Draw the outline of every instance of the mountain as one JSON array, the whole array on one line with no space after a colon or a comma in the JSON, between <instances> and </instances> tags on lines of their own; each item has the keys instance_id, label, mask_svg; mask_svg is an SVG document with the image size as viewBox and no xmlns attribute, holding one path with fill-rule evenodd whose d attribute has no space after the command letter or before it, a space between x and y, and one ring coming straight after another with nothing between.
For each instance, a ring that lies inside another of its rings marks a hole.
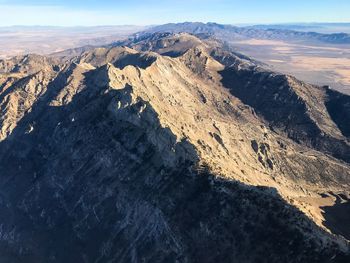
<instances>
[{"instance_id":1,"label":"mountain","mask_svg":"<svg viewBox=\"0 0 350 263\"><path fill-rule=\"evenodd\" d=\"M261 29L284 29L297 31L312 32L316 32L326 34L342 32L345 33L350 33L350 23L299 23L295 24L276 24L258 25L251 26L253 27Z\"/></svg>"},{"instance_id":2,"label":"mountain","mask_svg":"<svg viewBox=\"0 0 350 263\"><path fill-rule=\"evenodd\" d=\"M184 33L159 33L140 34L129 40L105 47L82 50L82 54L67 52L61 57L30 55L0 61L0 174L2 178L0 186L0 256L1 262L315 262L349 262L349 229L350 143L350 97L327 88L310 85L289 76L272 72L247 57L234 52L222 42L207 34L196 36Z\"/></svg>"},{"instance_id":3,"label":"mountain","mask_svg":"<svg viewBox=\"0 0 350 263\"><path fill-rule=\"evenodd\" d=\"M250 38L274 40L281 40L300 43L316 43L339 44L350 44L350 35L346 33L336 33L326 34L314 32L306 32L295 30L291 30L287 27L265 26L252 26L240 27L229 25L225 25L214 23L186 22L184 23L172 23L153 27L145 31L152 33L163 32L167 32L176 33L185 32L193 34L208 34L227 41L238 40Z\"/></svg>"}]
</instances>

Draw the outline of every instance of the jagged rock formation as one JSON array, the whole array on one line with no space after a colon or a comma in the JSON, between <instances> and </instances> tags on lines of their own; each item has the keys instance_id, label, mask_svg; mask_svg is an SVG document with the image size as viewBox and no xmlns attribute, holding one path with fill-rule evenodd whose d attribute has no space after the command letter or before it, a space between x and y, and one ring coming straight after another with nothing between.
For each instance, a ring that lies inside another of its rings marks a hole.
<instances>
[{"instance_id":1,"label":"jagged rock formation","mask_svg":"<svg viewBox=\"0 0 350 263\"><path fill-rule=\"evenodd\" d=\"M348 226L337 225L350 217L339 212L349 201L350 172L349 155L349 97L336 92L302 83L293 78L266 71L248 58L232 52L217 40L210 38L203 40L190 35L154 34L124 42L124 46L97 48L67 60L30 56L0 62L0 128L0 172L1 178L0 219L0 259L4 262L277 262L347 262L349 249Z\"/></svg>"}]
</instances>

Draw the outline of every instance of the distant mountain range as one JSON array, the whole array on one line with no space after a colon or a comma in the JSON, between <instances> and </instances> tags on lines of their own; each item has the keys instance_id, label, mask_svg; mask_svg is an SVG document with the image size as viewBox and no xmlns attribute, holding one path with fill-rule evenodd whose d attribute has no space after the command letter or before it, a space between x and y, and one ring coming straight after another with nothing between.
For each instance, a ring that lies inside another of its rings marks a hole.
<instances>
[{"instance_id":1,"label":"distant mountain range","mask_svg":"<svg viewBox=\"0 0 350 263\"><path fill-rule=\"evenodd\" d=\"M290 30L308 32L315 32L328 34L333 33L350 33L350 23L297 23L293 24L268 24L252 25L251 27L257 28L260 29L279 29Z\"/></svg>"},{"instance_id":2,"label":"distant mountain range","mask_svg":"<svg viewBox=\"0 0 350 263\"><path fill-rule=\"evenodd\" d=\"M212 23L187 22L181 23L152 26L107 26L85 27L62 27L40 26L22 26L0 27L0 58L3 58L31 53L47 54L72 48L77 48L86 45L102 46L118 40L126 38L137 32L139 36L145 33L166 32L176 33L183 32L194 34L207 34L226 41L250 39L252 38L274 40L282 40L290 42L306 43L337 44L350 44L350 26L347 24L331 24L263 25L246 26L242 27Z\"/></svg>"},{"instance_id":3,"label":"distant mountain range","mask_svg":"<svg viewBox=\"0 0 350 263\"><path fill-rule=\"evenodd\" d=\"M318 42L332 44L350 44L350 35L346 33L339 33L325 34L314 32L306 32L291 30L291 28L296 29L295 27L283 26L256 26L240 27L229 25L224 25L215 23L185 22L186 23L167 24L153 27L145 31L148 32L169 32L174 33L185 32L193 34L207 34L212 35L221 39L230 40L253 38L275 40L283 40L291 42Z\"/></svg>"}]
</instances>

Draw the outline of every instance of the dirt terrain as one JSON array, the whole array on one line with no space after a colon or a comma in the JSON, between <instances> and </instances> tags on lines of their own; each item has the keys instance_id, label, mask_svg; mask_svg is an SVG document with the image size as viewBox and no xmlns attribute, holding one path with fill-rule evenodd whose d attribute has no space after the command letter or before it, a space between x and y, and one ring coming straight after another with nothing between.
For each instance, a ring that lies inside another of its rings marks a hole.
<instances>
[{"instance_id":1,"label":"dirt terrain","mask_svg":"<svg viewBox=\"0 0 350 263\"><path fill-rule=\"evenodd\" d=\"M319 85L328 85L337 90L350 94L350 45L332 45L298 44L291 42L268 40L251 39L242 41L231 42L236 50L263 62L270 66L274 70L293 75L305 81Z\"/></svg>"},{"instance_id":2,"label":"dirt terrain","mask_svg":"<svg viewBox=\"0 0 350 263\"><path fill-rule=\"evenodd\" d=\"M30 53L34 53L43 55L62 51L68 49L84 46L98 46L103 45L126 38L130 35L141 30L145 29L145 27L137 26L121 26L77 27L34 27L15 26L13 27L0 27L0 58L7 58L19 55L24 55Z\"/></svg>"}]
</instances>

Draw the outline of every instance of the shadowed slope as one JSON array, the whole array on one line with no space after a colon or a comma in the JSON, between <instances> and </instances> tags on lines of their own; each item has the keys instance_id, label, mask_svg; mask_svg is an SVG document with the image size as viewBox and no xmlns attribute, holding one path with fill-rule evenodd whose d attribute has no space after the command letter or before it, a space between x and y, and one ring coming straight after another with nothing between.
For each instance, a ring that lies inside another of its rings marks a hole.
<instances>
[{"instance_id":1,"label":"shadowed slope","mask_svg":"<svg viewBox=\"0 0 350 263\"><path fill-rule=\"evenodd\" d=\"M129 48L96 49L88 52L64 66L36 96L24 111L19 103L0 108L4 114L21 113L16 120L6 119L5 124L13 124L6 132L0 144L1 206L2 237L0 241L1 259L6 262L78 262L215 262L340 262L348 260L348 243L341 237L333 236L318 226L308 217L286 202L292 203L301 195L315 195L318 191L343 190L349 185L349 165L302 145L297 144L282 134L277 134L266 125L266 120L256 115L254 109L232 95L221 83L220 72L230 65L243 65L239 57L215 50L207 42L184 50L178 57L166 57L151 52L141 53ZM16 103L24 98L13 90L24 91L28 85L18 85L14 82L14 86L3 98L3 106L11 95Z\"/></svg>"},{"instance_id":2,"label":"shadowed slope","mask_svg":"<svg viewBox=\"0 0 350 263\"><path fill-rule=\"evenodd\" d=\"M0 146L2 157L1 173L6 182L2 184L2 232L5 238L1 242L2 260L16 262L26 261L73 262L79 261L96 262L140 262L172 262L176 260L184 262L257 262L278 262L282 259L288 262L328 262L336 255L332 262L340 262L341 253L330 239L322 241L327 235L294 208L287 205L275 192L268 189L249 187L237 183L216 179L205 169L195 167L198 160L195 148L186 141L179 142L169 129L161 127L157 115L150 105L141 99L133 98L133 86L127 86L117 90L109 90L106 67L94 72L86 73L85 88L66 105L52 107L48 104L59 90L46 97L48 101L34 105L32 112L19 122L16 129ZM36 123L34 130L28 134L23 132L27 124L35 115ZM4 149L13 149L4 155ZM93 80L99 75L98 84ZM274 245L277 239L280 245Z\"/></svg>"}]
</instances>

